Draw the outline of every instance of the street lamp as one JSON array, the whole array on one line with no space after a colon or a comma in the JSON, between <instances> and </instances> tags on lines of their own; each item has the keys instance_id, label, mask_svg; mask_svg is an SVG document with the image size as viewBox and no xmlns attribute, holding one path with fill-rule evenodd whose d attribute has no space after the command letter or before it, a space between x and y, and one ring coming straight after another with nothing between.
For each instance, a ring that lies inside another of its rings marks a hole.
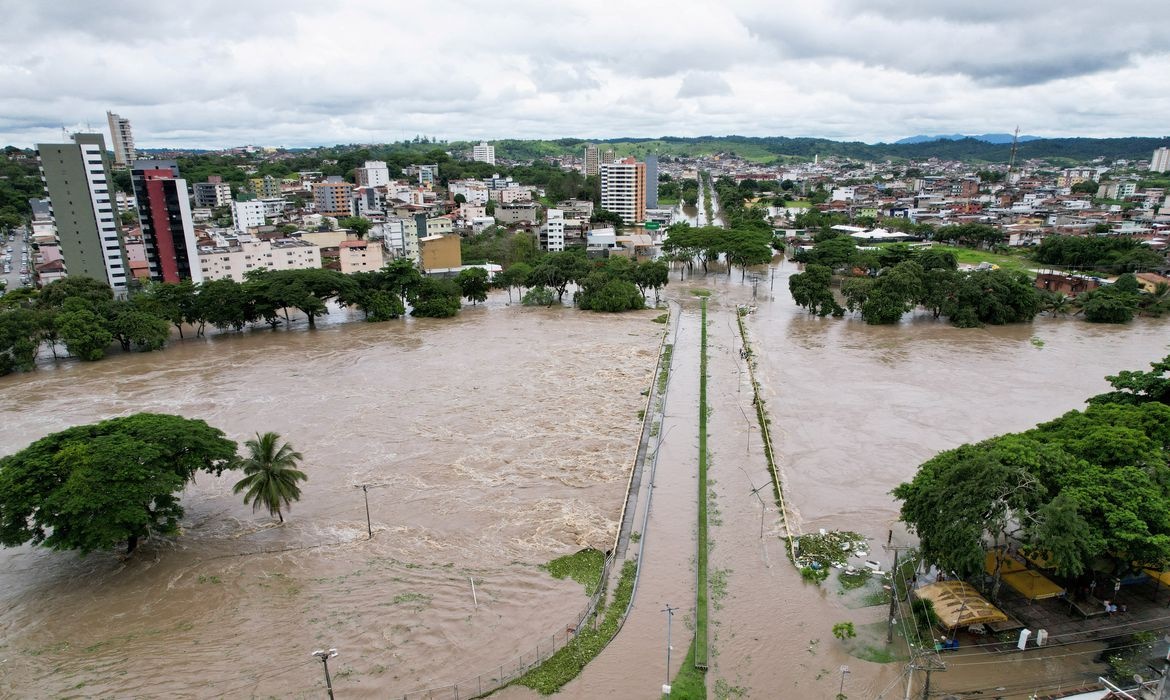
<instances>
[{"instance_id":1,"label":"street lamp","mask_svg":"<svg viewBox=\"0 0 1170 700\"><path fill-rule=\"evenodd\" d=\"M335 648L327 650L318 650L311 652L311 655L316 657L322 660L327 688L327 690L330 700L334 700L334 696L328 667L328 659L335 657L339 654Z\"/></svg>"},{"instance_id":2,"label":"street lamp","mask_svg":"<svg viewBox=\"0 0 1170 700\"><path fill-rule=\"evenodd\" d=\"M671 639L671 623L674 611L678 609L677 607L672 607L667 603L665 608L662 612L667 612L666 667L666 681L661 689L663 693L669 695L671 691L670 678Z\"/></svg>"},{"instance_id":3,"label":"street lamp","mask_svg":"<svg viewBox=\"0 0 1170 700\"><path fill-rule=\"evenodd\" d=\"M365 504L365 510L367 518L368 539L372 539L372 527L368 502L368 484L363 484L359 485L355 485L355 488L362 488Z\"/></svg>"},{"instance_id":4,"label":"street lamp","mask_svg":"<svg viewBox=\"0 0 1170 700\"><path fill-rule=\"evenodd\" d=\"M841 675L840 687L839 690L838 697L844 697L844 691L843 693L845 678L850 672L849 667L845 665L841 665L839 668Z\"/></svg>"}]
</instances>

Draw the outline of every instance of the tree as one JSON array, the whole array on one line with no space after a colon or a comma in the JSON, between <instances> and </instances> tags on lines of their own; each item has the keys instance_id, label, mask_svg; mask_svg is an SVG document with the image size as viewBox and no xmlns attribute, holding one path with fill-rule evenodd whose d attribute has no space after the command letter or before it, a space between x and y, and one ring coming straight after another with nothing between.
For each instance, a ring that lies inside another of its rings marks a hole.
<instances>
[{"instance_id":1,"label":"tree","mask_svg":"<svg viewBox=\"0 0 1170 700\"><path fill-rule=\"evenodd\" d=\"M103 358L107 349L114 339L113 335L106 327L104 319L94 311L80 298L71 298L66 300L62 310L55 316L54 327L70 353L85 361L95 361Z\"/></svg>"},{"instance_id":2,"label":"tree","mask_svg":"<svg viewBox=\"0 0 1170 700\"><path fill-rule=\"evenodd\" d=\"M152 306L152 300L148 297L140 295L130 300L120 300L109 303L105 309L107 328L125 351L130 351L132 346L141 351L153 351L161 349L166 343L169 336L169 324Z\"/></svg>"},{"instance_id":3,"label":"tree","mask_svg":"<svg viewBox=\"0 0 1170 700\"><path fill-rule=\"evenodd\" d=\"M140 540L154 534L176 534L183 511L177 495L198 470L218 475L234 466L236 444L204 421L163 414L142 413L67 429L42 438L16 454L0 459L0 545L17 546L27 542L57 550L79 550L82 554L109 549L125 541L127 554L133 553Z\"/></svg>"},{"instance_id":4,"label":"tree","mask_svg":"<svg viewBox=\"0 0 1170 700\"><path fill-rule=\"evenodd\" d=\"M1078 299L1085 319L1094 323L1105 323L1122 324L1131 321L1138 307L1138 296L1114 286L1099 288L1081 295Z\"/></svg>"},{"instance_id":5,"label":"tree","mask_svg":"<svg viewBox=\"0 0 1170 700\"><path fill-rule=\"evenodd\" d=\"M482 268L472 267L460 271L454 280L461 290L462 296L473 302L473 307L478 302L486 300L490 286L488 272Z\"/></svg>"},{"instance_id":6,"label":"tree","mask_svg":"<svg viewBox=\"0 0 1170 700\"><path fill-rule=\"evenodd\" d=\"M526 306L550 306L557 300L554 291L547 287L541 285L537 285L530 288L523 296L521 303Z\"/></svg>"},{"instance_id":7,"label":"tree","mask_svg":"<svg viewBox=\"0 0 1170 700\"><path fill-rule=\"evenodd\" d=\"M1099 183L1093 180L1085 180L1085 181L1074 183L1070 188L1071 193L1076 194L1086 194L1095 195L1099 188Z\"/></svg>"},{"instance_id":8,"label":"tree","mask_svg":"<svg viewBox=\"0 0 1170 700\"><path fill-rule=\"evenodd\" d=\"M196 296L195 311L199 324L197 335L202 335L204 324L209 323L221 330L230 327L238 331L257 318L255 303L243 286L231 279L219 279L202 283Z\"/></svg>"},{"instance_id":9,"label":"tree","mask_svg":"<svg viewBox=\"0 0 1170 700\"><path fill-rule=\"evenodd\" d=\"M267 509L270 516L274 515L283 523L282 508L289 508L294 501L300 500L301 492L297 482L308 480L307 475L296 468L303 458L302 454L294 450L288 443L280 444L280 436L273 432L267 432L245 442L246 455L239 463L245 476L233 486L233 493L244 492L244 503L253 505L254 512L262 507Z\"/></svg>"},{"instance_id":10,"label":"tree","mask_svg":"<svg viewBox=\"0 0 1170 700\"><path fill-rule=\"evenodd\" d=\"M572 251L565 251L548 254L533 270L527 282L527 286L546 286L556 290L559 301L563 300L563 296L569 284L583 280L591 272L591 267L586 259L581 255Z\"/></svg>"},{"instance_id":11,"label":"tree","mask_svg":"<svg viewBox=\"0 0 1170 700\"><path fill-rule=\"evenodd\" d=\"M811 264L806 266L805 271L789 277L789 290L796 304L819 316L829 315L840 316L844 313L844 309L836 302L830 286L832 274L829 268L823 265Z\"/></svg>"},{"instance_id":12,"label":"tree","mask_svg":"<svg viewBox=\"0 0 1170 700\"><path fill-rule=\"evenodd\" d=\"M922 465L912 481L895 488L894 495L903 502L902 517L919 536L925 558L965 576L977 576L983 568L985 541L1002 546L1010 535L1028 550L1047 553L1060 576L1088 576L1095 569L1115 575L1133 565L1161 567L1170 560L1170 406L1155 401L1138 405L1094 404L1022 433L1007 435L942 453Z\"/></svg>"},{"instance_id":13,"label":"tree","mask_svg":"<svg viewBox=\"0 0 1170 700\"><path fill-rule=\"evenodd\" d=\"M665 262L659 261L643 261L634 268L633 280L644 297L648 289L653 289L655 294L655 304L658 304L660 290L668 284L669 278L669 269Z\"/></svg>"},{"instance_id":14,"label":"tree","mask_svg":"<svg viewBox=\"0 0 1170 700\"><path fill-rule=\"evenodd\" d=\"M507 290L510 304L512 300L512 288L515 287L521 289L526 285L528 279L531 275L533 267L523 262L516 262L497 273L493 280L493 285L498 288L502 288Z\"/></svg>"},{"instance_id":15,"label":"tree","mask_svg":"<svg viewBox=\"0 0 1170 700\"><path fill-rule=\"evenodd\" d=\"M339 226L346 229L352 230L359 239L364 239L373 226L373 222L363 217L357 216L340 219Z\"/></svg>"},{"instance_id":16,"label":"tree","mask_svg":"<svg viewBox=\"0 0 1170 700\"><path fill-rule=\"evenodd\" d=\"M1152 372L1126 370L1105 378L1114 390L1104 394L1097 395L1087 400L1088 404L1112 404L1135 405L1151 402L1156 402L1170 405L1170 354L1160 360L1151 363Z\"/></svg>"},{"instance_id":17,"label":"tree","mask_svg":"<svg viewBox=\"0 0 1170 700\"><path fill-rule=\"evenodd\" d=\"M461 306L460 300L461 290L452 280L429 277L425 277L414 290L411 302L412 308L411 315L418 317L445 318L454 316L458 313Z\"/></svg>"},{"instance_id":18,"label":"tree","mask_svg":"<svg viewBox=\"0 0 1170 700\"><path fill-rule=\"evenodd\" d=\"M193 323L197 316L195 287L191 280L185 279L178 283L150 283L146 286L145 295L153 300L156 313L174 326L182 340L184 323Z\"/></svg>"},{"instance_id":19,"label":"tree","mask_svg":"<svg viewBox=\"0 0 1170 700\"><path fill-rule=\"evenodd\" d=\"M41 337L41 329L37 312L28 308L16 307L0 313L0 376L9 374L16 371L29 371L35 367L35 360Z\"/></svg>"}]
</instances>

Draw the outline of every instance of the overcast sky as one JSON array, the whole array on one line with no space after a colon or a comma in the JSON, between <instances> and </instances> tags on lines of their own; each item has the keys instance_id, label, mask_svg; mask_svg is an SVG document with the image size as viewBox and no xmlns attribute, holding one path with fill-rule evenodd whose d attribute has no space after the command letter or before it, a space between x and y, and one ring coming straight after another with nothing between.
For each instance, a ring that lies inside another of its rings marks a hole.
<instances>
[{"instance_id":1,"label":"overcast sky","mask_svg":"<svg viewBox=\"0 0 1170 700\"><path fill-rule=\"evenodd\" d=\"M198 0L0 0L0 145L60 141L63 129L104 128L107 108L131 119L138 146L224 147L247 144L291 146L395 141L421 134L442 139L742 135L809 136L875 142L922 133L1020 132L1044 136L1160 136L1170 133L1170 0L1009 0L736 0L644 2L637 0L433 0L429 2L318 0Z\"/></svg>"}]
</instances>

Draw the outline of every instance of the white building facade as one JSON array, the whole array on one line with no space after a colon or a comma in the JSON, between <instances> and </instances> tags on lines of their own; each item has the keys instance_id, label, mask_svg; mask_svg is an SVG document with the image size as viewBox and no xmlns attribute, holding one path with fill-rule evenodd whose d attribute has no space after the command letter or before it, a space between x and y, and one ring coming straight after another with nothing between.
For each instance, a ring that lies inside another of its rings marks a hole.
<instances>
[{"instance_id":1,"label":"white building facade","mask_svg":"<svg viewBox=\"0 0 1170 700\"><path fill-rule=\"evenodd\" d=\"M543 249L549 252L560 252L565 250L565 230L564 211L557 209L548 209L547 218L541 229L540 239Z\"/></svg>"},{"instance_id":2,"label":"white building facade","mask_svg":"<svg viewBox=\"0 0 1170 700\"><path fill-rule=\"evenodd\" d=\"M248 229L265 225L266 221L264 203L258 200L250 201L235 201L231 204L234 229L242 233L248 231Z\"/></svg>"},{"instance_id":3,"label":"white building facade","mask_svg":"<svg viewBox=\"0 0 1170 700\"><path fill-rule=\"evenodd\" d=\"M488 163L494 165L496 161L494 146L482 141L477 145L473 146L472 151L472 161Z\"/></svg>"}]
</instances>

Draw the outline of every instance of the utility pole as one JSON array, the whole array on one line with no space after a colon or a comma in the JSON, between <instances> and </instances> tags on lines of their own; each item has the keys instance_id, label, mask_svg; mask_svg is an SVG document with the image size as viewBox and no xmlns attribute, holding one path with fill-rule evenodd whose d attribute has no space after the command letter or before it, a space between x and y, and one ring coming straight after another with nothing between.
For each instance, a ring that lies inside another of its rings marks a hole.
<instances>
[{"instance_id":1,"label":"utility pole","mask_svg":"<svg viewBox=\"0 0 1170 700\"><path fill-rule=\"evenodd\" d=\"M327 650L316 650L310 654L322 660L323 665L327 689L330 700L334 700L334 696L328 667L328 659L335 657L339 654L335 648Z\"/></svg>"},{"instance_id":2,"label":"utility pole","mask_svg":"<svg viewBox=\"0 0 1170 700\"><path fill-rule=\"evenodd\" d=\"M363 484L359 485L355 485L355 488L362 488L365 504L365 510L367 519L368 539L372 539L372 526L368 501L368 484Z\"/></svg>"},{"instance_id":3,"label":"utility pole","mask_svg":"<svg viewBox=\"0 0 1170 700\"><path fill-rule=\"evenodd\" d=\"M841 665L839 669L841 674L840 684L838 696L844 697L844 685L846 676L850 673L850 668L846 665Z\"/></svg>"},{"instance_id":4,"label":"utility pole","mask_svg":"<svg viewBox=\"0 0 1170 700\"><path fill-rule=\"evenodd\" d=\"M671 693L670 676L671 642L671 623L674 611L678 609L677 607L671 607L668 602L663 612L667 614L666 662L666 680L662 689L663 693L667 694Z\"/></svg>"},{"instance_id":5,"label":"utility pole","mask_svg":"<svg viewBox=\"0 0 1170 700\"><path fill-rule=\"evenodd\" d=\"M892 545L892 530L888 530L887 544L882 547L887 551L893 551L894 555L893 566L891 570L891 581L889 619L887 634L887 644L892 643L895 622L896 602L900 594L898 587L899 555L901 551L914 549L913 547L902 545ZM908 594L912 584L902 580L907 590L903 592Z\"/></svg>"}]
</instances>

